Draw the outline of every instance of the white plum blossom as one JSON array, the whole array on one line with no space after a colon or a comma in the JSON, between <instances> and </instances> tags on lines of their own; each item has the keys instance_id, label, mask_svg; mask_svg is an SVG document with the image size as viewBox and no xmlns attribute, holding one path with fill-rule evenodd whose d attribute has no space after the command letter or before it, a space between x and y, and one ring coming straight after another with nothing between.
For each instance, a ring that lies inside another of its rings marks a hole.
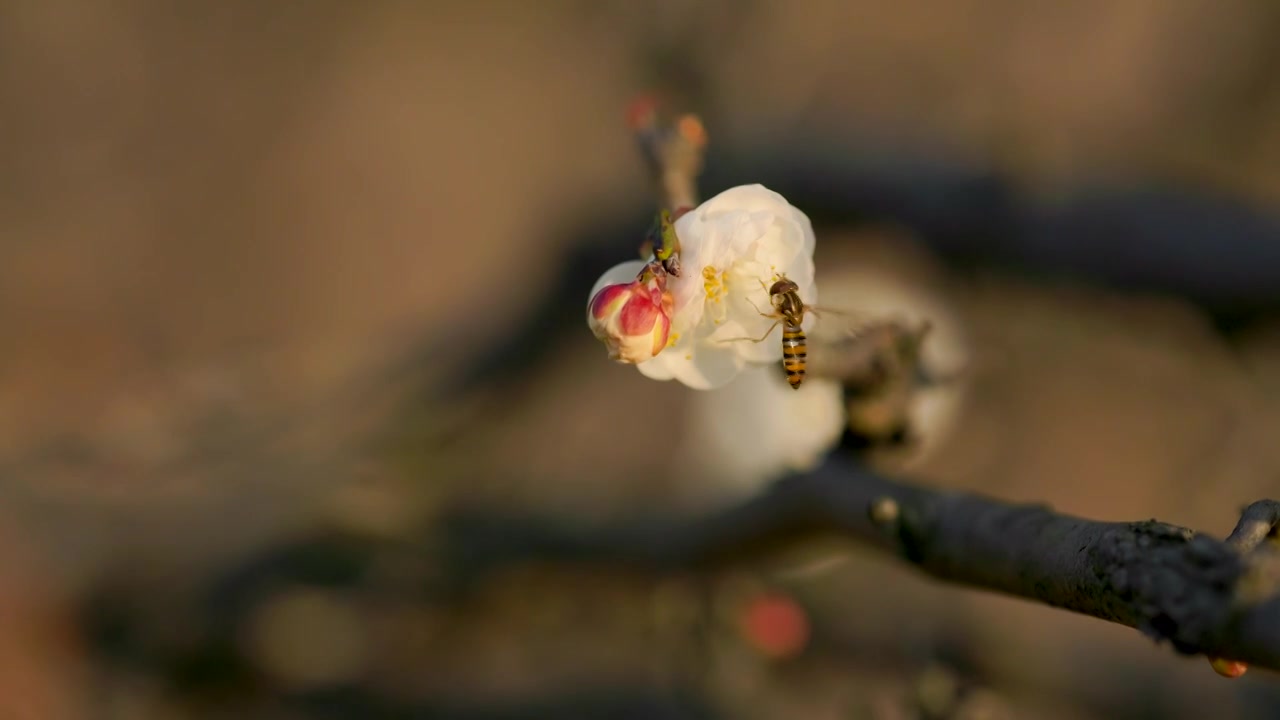
<instances>
[{"instance_id":1,"label":"white plum blossom","mask_svg":"<svg viewBox=\"0 0 1280 720\"><path fill-rule=\"evenodd\" d=\"M756 183L728 189L681 216L674 224L680 242L681 275L665 279L673 302L667 346L651 358L636 363L641 373L656 380L676 380L694 389L709 390L726 385L746 367L773 364L781 362L781 327L773 316L768 287L782 276L796 283L801 300L808 305L817 301L813 258L815 238L809 219L780 195ZM632 280L645 263L636 261L611 268L593 287L592 299L610 284ZM806 330L814 317L809 314L805 321Z\"/></svg>"},{"instance_id":2,"label":"white plum blossom","mask_svg":"<svg viewBox=\"0 0 1280 720\"><path fill-rule=\"evenodd\" d=\"M698 391L684 410L690 415L673 447L673 461L701 480L685 489L694 499L720 501L743 498L787 473L809 471L837 444L848 419L841 384L834 380L808 377L798 392L789 385L782 369L782 331L767 289L784 276L795 284L802 303L813 305L817 300L814 263L815 237L809 218L777 193L755 183L728 189L675 219L680 275L670 275L652 261L634 260L609 269L592 287L587 322L615 360L634 364L644 376L659 380L675 380ZM808 313L803 324L809 331L816 316Z\"/></svg>"}]
</instances>

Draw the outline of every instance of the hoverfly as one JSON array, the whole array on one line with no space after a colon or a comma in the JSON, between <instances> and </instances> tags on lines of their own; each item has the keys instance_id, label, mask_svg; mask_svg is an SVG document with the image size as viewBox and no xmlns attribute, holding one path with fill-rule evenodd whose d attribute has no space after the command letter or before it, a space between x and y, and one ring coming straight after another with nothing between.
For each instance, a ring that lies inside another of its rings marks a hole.
<instances>
[{"instance_id":1,"label":"hoverfly","mask_svg":"<svg viewBox=\"0 0 1280 720\"><path fill-rule=\"evenodd\" d=\"M773 312L767 313L757 310L762 315L775 321L760 338L733 338L723 342L747 340L758 343L764 341L779 324L783 325L782 347L783 355L783 366L792 389L798 389L803 382L806 373L807 339L802 325L807 312L819 315L818 309L806 305L800 298L798 284L780 274L771 286L762 285L769 294Z\"/></svg>"}]
</instances>

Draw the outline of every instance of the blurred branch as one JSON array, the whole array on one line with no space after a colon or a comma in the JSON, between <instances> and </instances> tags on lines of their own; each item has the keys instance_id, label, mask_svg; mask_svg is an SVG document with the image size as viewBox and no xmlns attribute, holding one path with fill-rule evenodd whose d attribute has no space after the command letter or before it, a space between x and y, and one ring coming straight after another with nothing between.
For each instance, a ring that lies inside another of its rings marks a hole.
<instances>
[{"instance_id":1,"label":"blurred branch","mask_svg":"<svg viewBox=\"0 0 1280 720\"><path fill-rule=\"evenodd\" d=\"M872 222L901 225L953 267L1001 268L1042 278L1067 278L1127 292L1152 292L1177 296L1197 304L1224 326L1240 324L1280 308L1280 219L1260 208L1187 189L1080 187L1045 203L998 171L953 161L938 152L888 146L879 139L845 133L739 146L722 143L699 151L697 169L705 187L720 189L747 182L760 182L805 211L819 229L821 246L840 241L840 235L823 235L821 228ZM602 269L635 252L637 231L652 215L639 200L624 213L592 216L546 230L547 236L570 237L562 254L551 259L543 296L532 298L520 330L497 338L469 337L464 344L477 350L458 372L459 380L431 391L432 397L418 404L434 406L464 392L492 386L519 387L570 337L580 337L583 299ZM406 374L416 373L426 358L438 358L439 337L431 336L403 363ZM643 156L652 173L656 159L652 141L637 133ZM672 203L672 192L659 187L662 203Z\"/></svg>"},{"instance_id":2,"label":"blurred branch","mask_svg":"<svg viewBox=\"0 0 1280 720\"><path fill-rule=\"evenodd\" d=\"M637 139L643 159L656 187L661 206L673 211L683 208L694 208L698 203L697 180L703 169L703 158L707 142L705 129L697 116L690 114L682 115L672 124L660 123L658 102L653 97L642 97L634 102L629 112L628 121Z\"/></svg>"},{"instance_id":3,"label":"blurred branch","mask_svg":"<svg viewBox=\"0 0 1280 720\"><path fill-rule=\"evenodd\" d=\"M1102 183L1081 185L1043 196L998 168L970 164L924 147L891 146L876 138L849 134L759 145L749 150L722 147L709 161L708 186L724 184L723 174L756 178L805 210L816 225L837 222L886 222L904 226L949 264L1004 269L1025 275L1078 281L1128 292L1152 292L1176 295L1196 303L1225 325L1242 323L1280 308L1280 218L1275 209L1193 187L1153 183L1129 187Z\"/></svg>"},{"instance_id":4,"label":"blurred branch","mask_svg":"<svg viewBox=\"0 0 1280 720\"><path fill-rule=\"evenodd\" d=\"M1250 507L1227 543L1162 521L1100 522L1058 514L1041 505L1015 505L973 494L929 489L885 478L834 458L816 472L780 481L767 493L721 513L685 521L651 522L586 531L526 519L458 516L446 525L456 570L473 581L502 566L525 561L590 562L660 572L712 570L763 557L819 535L835 533L895 557L940 580L1024 598L1139 629L1158 641L1169 641L1178 652L1225 658L1280 670L1280 551L1261 539L1274 534L1280 506L1268 500Z\"/></svg>"},{"instance_id":5,"label":"blurred branch","mask_svg":"<svg viewBox=\"0 0 1280 720\"><path fill-rule=\"evenodd\" d=\"M684 691L673 693L642 687L587 687L557 696L507 701L479 698L467 704L441 703L420 700L394 701L357 689L312 693L295 699L290 704L307 718L447 718L458 720L558 720L566 717L581 720L628 718L645 718L651 720L710 720L718 716Z\"/></svg>"}]
</instances>

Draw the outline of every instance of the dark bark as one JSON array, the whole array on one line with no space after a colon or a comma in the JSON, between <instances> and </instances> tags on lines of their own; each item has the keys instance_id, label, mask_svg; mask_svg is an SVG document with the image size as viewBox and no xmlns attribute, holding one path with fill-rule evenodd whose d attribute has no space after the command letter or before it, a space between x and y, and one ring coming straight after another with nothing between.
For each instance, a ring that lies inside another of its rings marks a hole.
<instances>
[{"instance_id":1,"label":"dark bark","mask_svg":"<svg viewBox=\"0 0 1280 720\"><path fill-rule=\"evenodd\" d=\"M462 532L458 570L474 576L495 564L526 558L596 560L668 570L708 568L757 556L814 534L834 532L895 555L940 580L1027 598L1133 627L1178 649L1280 670L1280 553L1267 538L1275 534L1280 505L1267 500L1250 506L1227 542L1158 521L1104 523L1058 514L1043 506L1009 504L972 494L933 490L887 479L833 458L819 471L780 482L769 493L719 514L682 523L647 523L593 533L570 532L559 526L492 518L452 526ZM994 176L945 171L935 164L839 162L806 166L799 153L784 155L803 183L770 187L812 200L831 192L837 208L865 219L893 219L908 226L944 253L971 255L973 237L1005 248L1015 261L1049 260L1069 273L1110 271L1109 279L1133 288L1173 284L1187 295L1205 295L1239 305L1240 297L1220 297L1224 289L1254 293L1263 305L1274 304L1274 276L1277 220L1220 202L1191 207L1169 195L1088 198L1071 212L1033 207ZM702 126L660 124L654 106L632 117L644 159L666 207L695 203L705 144ZM1133 253L1126 237L1156 250L1160 262L1125 263ZM1219 228L1229 224L1232 252L1223 252ZM531 352L502 352L495 357L516 357L528 368ZM545 323L536 323L536 336L549 339Z\"/></svg>"},{"instance_id":2,"label":"dark bark","mask_svg":"<svg viewBox=\"0 0 1280 720\"><path fill-rule=\"evenodd\" d=\"M1227 542L1156 520L1132 522L1098 522L1056 513L1042 505L1016 505L969 493L930 489L885 478L835 458L816 472L780 481L767 493L717 514L680 521L653 522L587 531L566 529L563 525L511 518L456 518L451 525L458 569L474 578L500 565L528 560L596 562L662 572L709 570L755 560L815 536L836 533L897 557L940 580L1021 597L1136 628L1158 641L1169 641L1178 652L1226 658L1280 670L1280 554L1267 536L1274 536L1280 504L1265 500L1250 506Z\"/></svg>"}]
</instances>

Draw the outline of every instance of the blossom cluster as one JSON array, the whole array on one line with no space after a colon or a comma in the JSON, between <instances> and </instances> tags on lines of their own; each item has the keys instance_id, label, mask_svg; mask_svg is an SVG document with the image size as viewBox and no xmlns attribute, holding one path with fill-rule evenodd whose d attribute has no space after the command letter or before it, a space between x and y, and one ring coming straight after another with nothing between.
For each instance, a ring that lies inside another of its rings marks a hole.
<instances>
[{"instance_id":1,"label":"blossom cluster","mask_svg":"<svg viewBox=\"0 0 1280 720\"><path fill-rule=\"evenodd\" d=\"M679 242L679 275L667 273L655 259L624 262L606 271L592 289L586 320L595 335L604 342L614 360L635 365L642 374L657 380L676 380L694 389L709 390L725 386L746 368L781 362L780 330L768 290L782 276L796 283L801 300L808 306L816 301L813 255L816 241L809 219L777 193L755 183L728 189L679 217L673 225Z\"/></svg>"},{"instance_id":2,"label":"blossom cluster","mask_svg":"<svg viewBox=\"0 0 1280 720\"><path fill-rule=\"evenodd\" d=\"M769 294L771 285L784 277L794 283L801 302L810 307L817 299L814 272L815 237L809 219L777 193L757 184L734 187L679 215L663 237L661 248L647 259L622 263L606 271L591 290L586 321L615 361L631 364L650 379L676 381L699 391L686 409L690 420L681 439L678 461L704 480L706 493L737 495L788 472L811 469L835 445L846 421L840 383L831 379L809 378L801 392L792 392L780 368L783 353L779 315Z\"/></svg>"}]
</instances>

